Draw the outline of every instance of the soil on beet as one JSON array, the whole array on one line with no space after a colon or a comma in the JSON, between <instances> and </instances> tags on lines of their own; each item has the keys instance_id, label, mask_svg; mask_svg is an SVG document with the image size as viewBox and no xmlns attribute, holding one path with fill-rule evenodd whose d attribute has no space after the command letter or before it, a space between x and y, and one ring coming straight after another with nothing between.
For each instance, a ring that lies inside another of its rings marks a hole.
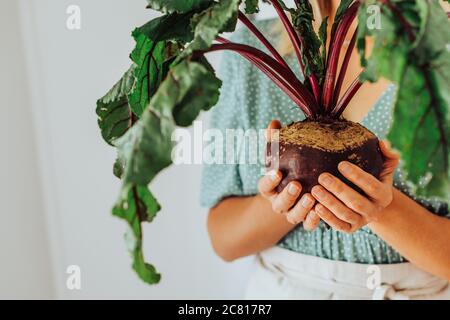
<instances>
[{"instance_id":1,"label":"soil on beet","mask_svg":"<svg viewBox=\"0 0 450 320\"><path fill-rule=\"evenodd\" d=\"M357 187L341 175L337 168L340 161L348 161L360 167L365 171L378 178L382 170L384 160L379 145L379 140L373 133L358 123L340 119L341 120L330 120L314 121L308 120L297 122L282 128L279 133L267 146L267 165L273 169L277 165L284 177L276 190L280 192L292 181L299 181L302 185L302 194L310 193L312 188L318 184L318 178L322 173L327 172L339 178L359 192L363 194L362 190Z\"/></svg>"}]
</instances>

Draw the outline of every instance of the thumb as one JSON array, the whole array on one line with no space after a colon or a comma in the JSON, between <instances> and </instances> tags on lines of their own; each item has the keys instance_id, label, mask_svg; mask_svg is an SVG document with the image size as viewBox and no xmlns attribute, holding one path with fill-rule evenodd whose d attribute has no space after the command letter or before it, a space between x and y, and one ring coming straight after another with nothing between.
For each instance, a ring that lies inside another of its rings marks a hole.
<instances>
[{"instance_id":1,"label":"thumb","mask_svg":"<svg viewBox=\"0 0 450 320\"><path fill-rule=\"evenodd\" d=\"M267 130L266 131L266 139L267 141L271 141L273 131L281 128L282 125L281 125L280 121L276 120L272 120L268 126Z\"/></svg>"}]
</instances>

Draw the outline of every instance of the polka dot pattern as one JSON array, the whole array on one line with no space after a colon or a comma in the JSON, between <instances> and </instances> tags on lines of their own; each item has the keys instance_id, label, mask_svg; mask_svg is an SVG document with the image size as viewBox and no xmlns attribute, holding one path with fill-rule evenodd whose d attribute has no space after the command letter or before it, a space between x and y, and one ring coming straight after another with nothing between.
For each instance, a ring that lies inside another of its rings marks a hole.
<instances>
[{"instance_id":1,"label":"polka dot pattern","mask_svg":"<svg viewBox=\"0 0 450 320\"><path fill-rule=\"evenodd\" d=\"M218 75L223 81L222 93L218 104L212 109L210 127L222 130L224 138L226 129L265 129L270 120L278 119L284 124L302 120L304 116L296 105L259 70L234 53L226 52L223 58L223 65ZM388 264L404 262L404 258L397 252L366 227L350 235L327 229L323 221L314 232L305 231L301 225L289 233L280 241L279 246L300 253L335 260L369 264ZM201 204L206 207L213 207L224 198L232 196L249 196L257 194L257 183L263 173L263 161L258 164L214 165L205 165L203 170ZM396 93L395 85L391 85L361 123L382 139L387 135L392 118L392 111ZM449 216L448 204L431 199L413 198L411 189L404 180L399 169L395 178L395 186L418 202L437 214L444 216ZM257 40L244 28L234 33L232 41L247 44L263 49ZM277 35L273 33L275 20L257 21L258 28L271 36L272 43L276 43ZM303 80L294 56L285 58L299 78ZM264 143L262 138L257 149L262 160L264 156Z\"/></svg>"}]
</instances>

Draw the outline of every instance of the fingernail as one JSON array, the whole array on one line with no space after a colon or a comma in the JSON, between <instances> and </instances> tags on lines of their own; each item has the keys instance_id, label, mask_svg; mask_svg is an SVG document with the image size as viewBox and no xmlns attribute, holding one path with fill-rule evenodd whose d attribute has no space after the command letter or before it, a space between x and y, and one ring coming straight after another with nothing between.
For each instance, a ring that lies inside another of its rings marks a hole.
<instances>
[{"instance_id":1,"label":"fingernail","mask_svg":"<svg viewBox=\"0 0 450 320\"><path fill-rule=\"evenodd\" d=\"M310 205L311 207L312 201L308 196L304 196L301 202L301 203L304 208L308 208Z\"/></svg>"},{"instance_id":2,"label":"fingernail","mask_svg":"<svg viewBox=\"0 0 450 320\"><path fill-rule=\"evenodd\" d=\"M311 221L315 218L316 212L313 210L311 210L307 216L306 218L308 221L309 222L313 222Z\"/></svg>"},{"instance_id":3,"label":"fingernail","mask_svg":"<svg viewBox=\"0 0 450 320\"><path fill-rule=\"evenodd\" d=\"M318 187L315 188L314 187L312 191L314 195L320 198L324 197L325 195L325 193L322 188Z\"/></svg>"},{"instance_id":4,"label":"fingernail","mask_svg":"<svg viewBox=\"0 0 450 320\"><path fill-rule=\"evenodd\" d=\"M351 172L352 169L350 165L346 162L341 162L339 166L339 168L343 173L347 173L347 174Z\"/></svg>"},{"instance_id":5,"label":"fingernail","mask_svg":"<svg viewBox=\"0 0 450 320\"><path fill-rule=\"evenodd\" d=\"M298 186L294 184L290 184L288 188L288 193L291 195L296 195L298 193L299 189L299 187Z\"/></svg>"},{"instance_id":6,"label":"fingernail","mask_svg":"<svg viewBox=\"0 0 450 320\"><path fill-rule=\"evenodd\" d=\"M331 176L327 174L322 174L319 178L320 182L323 184L327 185L331 185L333 182L333 180Z\"/></svg>"}]
</instances>

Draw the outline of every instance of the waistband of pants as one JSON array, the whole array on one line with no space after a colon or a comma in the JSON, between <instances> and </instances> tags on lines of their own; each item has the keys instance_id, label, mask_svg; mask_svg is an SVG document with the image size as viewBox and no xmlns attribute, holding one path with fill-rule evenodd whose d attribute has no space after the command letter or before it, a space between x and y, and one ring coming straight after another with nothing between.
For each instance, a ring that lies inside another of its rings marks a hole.
<instances>
[{"instance_id":1,"label":"waistband of pants","mask_svg":"<svg viewBox=\"0 0 450 320\"><path fill-rule=\"evenodd\" d=\"M410 263L389 264L375 265L344 262L331 260L302 254L278 247L274 247L259 253L259 263L265 268L281 276L286 277L288 281L297 282L303 286L335 292L346 295L378 300L389 299L417 299L450 290L448 282L419 269Z\"/></svg>"}]
</instances>

